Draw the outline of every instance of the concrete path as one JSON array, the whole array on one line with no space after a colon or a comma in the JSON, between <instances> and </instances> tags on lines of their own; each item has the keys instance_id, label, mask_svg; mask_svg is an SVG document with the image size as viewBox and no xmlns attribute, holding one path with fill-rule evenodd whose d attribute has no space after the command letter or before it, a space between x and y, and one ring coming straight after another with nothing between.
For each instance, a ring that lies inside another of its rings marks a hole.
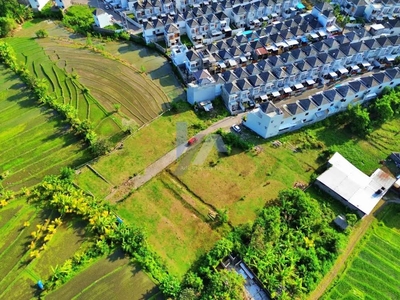
<instances>
[{"instance_id":1,"label":"concrete path","mask_svg":"<svg viewBox=\"0 0 400 300\"><path fill-rule=\"evenodd\" d=\"M187 145L187 141L186 141L175 148L150 165L140 174L125 182L107 196L106 199L113 203L114 203L126 195L133 189L137 189L144 184L160 173L179 158L181 156L188 151L194 147L192 147ZM196 145L197 144L201 143L206 136L220 129L229 129L234 124L240 124L242 121L242 117L244 113L234 116L227 117L211 125L211 126L195 135L197 139Z\"/></svg>"}]
</instances>

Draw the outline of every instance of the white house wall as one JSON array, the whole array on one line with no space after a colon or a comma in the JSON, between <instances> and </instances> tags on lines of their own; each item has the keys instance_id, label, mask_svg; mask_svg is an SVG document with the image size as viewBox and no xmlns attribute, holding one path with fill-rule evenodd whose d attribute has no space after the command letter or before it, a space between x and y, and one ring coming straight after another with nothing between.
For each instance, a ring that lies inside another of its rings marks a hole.
<instances>
[{"instance_id":1,"label":"white house wall","mask_svg":"<svg viewBox=\"0 0 400 300\"><path fill-rule=\"evenodd\" d=\"M37 10L39 11L50 1L48 0L29 0L29 2L33 10Z\"/></svg>"},{"instance_id":2,"label":"white house wall","mask_svg":"<svg viewBox=\"0 0 400 300\"><path fill-rule=\"evenodd\" d=\"M188 86L187 93L187 101L191 104L193 105L194 103L203 101L214 100L215 98L215 85L212 84L201 86L193 84L189 84Z\"/></svg>"}]
</instances>

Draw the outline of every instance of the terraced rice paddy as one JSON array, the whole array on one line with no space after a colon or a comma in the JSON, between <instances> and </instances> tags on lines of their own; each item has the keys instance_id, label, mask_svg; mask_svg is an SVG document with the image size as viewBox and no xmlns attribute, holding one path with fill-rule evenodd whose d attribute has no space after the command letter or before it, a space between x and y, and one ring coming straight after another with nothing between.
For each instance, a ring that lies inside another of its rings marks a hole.
<instances>
[{"instance_id":1,"label":"terraced rice paddy","mask_svg":"<svg viewBox=\"0 0 400 300\"><path fill-rule=\"evenodd\" d=\"M52 39L40 40L40 44L52 60L57 63L57 66L63 69L68 73L76 72L79 76L79 81L89 88L94 97L103 105L108 112L113 112L115 104L121 104L120 113L128 120L134 120L137 125L140 126L151 121L164 110L168 108L168 98L159 87L136 70L131 67L110 59L105 58L100 55L87 50L74 47L68 42Z\"/></svg>"},{"instance_id":2,"label":"terraced rice paddy","mask_svg":"<svg viewBox=\"0 0 400 300\"><path fill-rule=\"evenodd\" d=\"M116 251L115 253L96 262L81 272L60 288L46 296L46 299L91 299L122 299L131 300L148 299L158 293L158 289L148 276L139 269L126 258L120 251Z\"/></svg>"},{"instance_id":3,"label":"terraced rice paddy","mask_svg":"<svg viewBox=\"0 0 400 300\"><path fill-rule=\"evenodd\" d=\"M32 260L28 248L29 245L33 239L31 233L37 230L37 225L41 225L45 223L47 218L54 219L56 215L49 211L41 211L37 210L32 206L26 204L26 199L21 198L10 201L8 205L0 210L0 259L1 263L0 274L0 299L31 299L37 291L36 284L38 280L47 278L51 271L51 267L61 264L67 259L73 256L74 253L85 247L89 240L81 224L70 220L69 224L65 223L58 227L51 240L47 242L47 249L40 251L40 256Z\"/></svg>"},{"instance_id":4,"label":"terraced rice paddy","mask_svg":"<svg viewBox=\"0 0 400 300\"><path fill-rule=\"evenodd\" d=\"M30 92L15 74L0 65L0 122L1 126L0 137L0 173L8 173L3 183L4 188L16 190L24 186L30 186L39 182L46 174L57 174L62 166L77 166L90 159L90 154L78 137L71 133L68 126L57 113L44 107L38 107Z\"/></svg>"},{"instance_id":5,"label":"terraced rice paddy","mask_svg":"<svg viewBox=\"0 0 400 300\"><path fill-rule=\"evenodd\" d=\"M353 261L349 263L346 271L339 277L338 281L328 292L322 299L380 299L384 300L388 299L400 299L400 291L399 287L400 277L400 251L398 247L400 243L400 204L389 204L381 211L373 225L369 230L366 237L359 246L360 251Z\"/></svg>"},{"instance_id":6,"label":"terraced rice paddy","mask_svg":"<svg viewBox=\"0 0 400 300\"><path fill-rule=\"evenodd\" d=\"M41 46L37 43L35 39L29 38L13 38L8 40L18 54L17 58L28 67L32 75L36 78L43 78L49 83L49 91L55 95L60 102L67 103L76 108L78 112L78 117L82 120L89 119L92 123L96 132L103 137L111 137L121 132L121 128L116 119L105 110L91 94L85 91L85 87L76 79L70 74L58 67L56 63L52 61Z\"/></svg>"}]
</instances>

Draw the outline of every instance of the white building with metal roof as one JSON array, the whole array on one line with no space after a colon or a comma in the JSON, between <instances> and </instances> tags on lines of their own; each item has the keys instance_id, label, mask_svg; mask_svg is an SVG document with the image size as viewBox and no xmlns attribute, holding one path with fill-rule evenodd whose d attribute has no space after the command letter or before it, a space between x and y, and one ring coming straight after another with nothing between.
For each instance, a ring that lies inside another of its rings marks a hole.
<instances>
[{"instance_id":1,"label":"white building with metal roof","mask_svg":"<svg viewBox=\"0 0 400 300\"><path fill-rule=\"evenodd\" d=\"M340 154L336 152L329 161L329 168L317 178L316 183L317 186L352 209L357 211L361 217L370 214L381 199L394 183L396 179L380 169L377 169L371 176L367 176L348 161Z\"/></svg>"}]
</instances>

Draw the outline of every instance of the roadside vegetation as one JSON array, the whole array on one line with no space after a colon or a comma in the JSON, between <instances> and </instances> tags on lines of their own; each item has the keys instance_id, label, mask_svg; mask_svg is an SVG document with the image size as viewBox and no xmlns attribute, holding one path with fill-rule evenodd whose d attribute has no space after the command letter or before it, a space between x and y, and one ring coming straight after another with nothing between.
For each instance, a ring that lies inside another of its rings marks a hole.
<instances>
[{"instance_id":1,"label":"roadside vegetation","mask_svg":"<svg viewBox=\"0 0 400 300\"><path fill-rule=\"evenodd\" d=\"M16 0L0 0L0 37L4 37L8 36L20 25L26 20L33 18L33 13L31 9L20 3Z\"/></svg>"},{"instance_id":2,"label":"roadside vegetation","mask_svg":"<svg viewBox=\"0 0 400 300\"><path fill-rule=\"evenodd\" d=\"M358 299L362 298L385 299L399 299L400 293L397 287L400 279L399 259L400 253L398 246L400 242L400 223L399 219L400 211L400 204L394 203L385 206L379 213L363 239L358 245L353 255L348 261L346 269L333 283L322 299Z\"/></svg>"}]
</instances>

